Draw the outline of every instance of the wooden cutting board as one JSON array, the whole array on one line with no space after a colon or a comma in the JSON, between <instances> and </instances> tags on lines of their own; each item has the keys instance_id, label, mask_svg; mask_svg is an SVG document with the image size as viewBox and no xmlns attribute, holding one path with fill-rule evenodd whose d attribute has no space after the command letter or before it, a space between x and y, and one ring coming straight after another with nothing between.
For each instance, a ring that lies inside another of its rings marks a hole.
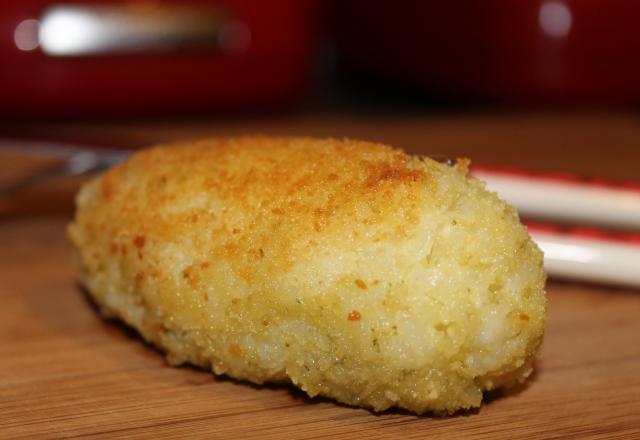
<instances>
[{"instance_id":1,"label":"wooden cutting board","mask_svg":"<svg viewBox=\"0 0 640 440\"><path fill-rule=\"evenodd\" d=\"M310 399L291 386L256 386L216 377L208 372L189 367L170 368L160 352L148 346L128 328L102 319L75 282L72 258L64 234L67 216L53 216L3 219L0 226L0 439L80 437L113 438L355 438L565 438L640 438L640 292L557 282L548 284L549 314L546 338L535 376L526 386L511 393L492 393L480 410L443 418L413 415L399 411L390 411L379 414L340 405L325 399Z\"/></svg>"},{"instance_id":2,"label":"wooden cutting board","mask_svg":"<svg viewBox=\"0 0 640 440\"><path fill-rule=\"evenodd\" d=\"M257 386L214 377L211 373L189 367L173 368L167 366L161 353L143 343L134 333L119 324L103 321L76 284L70 250L63 235L75 186L60 184L11 200L0 200L0 439L84 437L119 438L240 438L309 438L372 439L377 438L600 439L640 439L640 291L556 281L548 284L549 316L545 341L535 376L522 388L508 394L492 393L480 410L442 418L391 411L380 414L343 406L324 399L310 399L291 386ZM17 136L66 137L117 145L142 145L158 141L240 133L255 133L349 137L383 141L420 153L470 157L482 163L638 180L640 118L636 113L556 114L544 115L512 113L418 117L274 116L255 118L186 120L126 123L5 123L0 129ZM13 158L0 157L0 183L25 171L30 166Z\"/></svg>"}]
</instances>

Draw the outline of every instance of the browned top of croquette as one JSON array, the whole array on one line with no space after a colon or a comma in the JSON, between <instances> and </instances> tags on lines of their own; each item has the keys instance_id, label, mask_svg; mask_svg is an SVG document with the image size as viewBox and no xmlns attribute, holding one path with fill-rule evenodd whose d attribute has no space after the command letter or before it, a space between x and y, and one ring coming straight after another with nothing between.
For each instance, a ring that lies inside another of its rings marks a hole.
<instances>
[{"instance_id":1,"label":"browned top of croquette","mask_svg":"<svg viewBox=\"0 0 640 440\"><path fill-rule=\"evenodd\" d=\"M360 225L385 224L385 233L402 234L404 227L417 221L416 208L418 194L429 188L437 192L437 179L432 178L438 164L427 159L422 159L384 145L352 140L293 138L244 137L233 139L218 139L158 146L138 153L127 162L108 171L101 180L99 198L90 202L95 209L95 220L89 220L89 228L107 234L127 230L131 235L131 243L110 246L113 252L137 252L143 257L146 234L152 233L156 237L176 234L176 228L188 230L196 225L207 225L209 234L233 238L219 250L224 258L235 258L239 249L251 249L257 258L263 257L265 244L277 239L280 249L290 248L289 244L310 240L321 240L322 236L340 231L357 234ZM292 254L286 252L269 255L284 261L271 261L276 266L286 265ZM466 163L460 163L460 173L466 172Z\"/></svg>"}]
</instances>

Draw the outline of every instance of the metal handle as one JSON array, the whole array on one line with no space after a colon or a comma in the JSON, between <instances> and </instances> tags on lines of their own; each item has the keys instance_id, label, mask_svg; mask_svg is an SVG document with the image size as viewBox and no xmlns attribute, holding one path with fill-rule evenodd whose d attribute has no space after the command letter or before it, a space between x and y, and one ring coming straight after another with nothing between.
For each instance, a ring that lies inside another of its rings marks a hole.
<instances>
[{"instance_id":1,"label":"metal handle","mask_svg":"<svg viewBox=\"0 0 640 440\"><path fill-rule=\"evenodd\" d=\"M60 57L75 56L153 53L161 53L179 50L193 50L216 51L229 53L243 51L250 45L250 34L247 26L233 20L221 9L212 7L150 4L110 5L70 5L61 4L46 9L38 20L32 19L23 21L16 29L14 35L17 47L23 50L33 50L39 47L46 55Z\"/></svg>"}]
</instances>

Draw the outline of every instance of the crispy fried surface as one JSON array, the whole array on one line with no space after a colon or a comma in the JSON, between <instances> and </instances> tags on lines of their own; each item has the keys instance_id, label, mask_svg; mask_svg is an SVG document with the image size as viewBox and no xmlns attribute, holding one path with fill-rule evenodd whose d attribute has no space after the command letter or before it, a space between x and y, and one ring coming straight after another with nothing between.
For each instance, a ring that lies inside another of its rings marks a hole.
<instances>
[{"instance_id":1,"label":"crispy fried surface","mask_svg":"<svg viewBox=\"0 0 640 440\"><path fill-rule=\"evenodd\" d=\"M78 211L68 233L76 249L83 282L105 312L119 317L140 331L144 337L165 350L173 364L188 362L212 368L215 373L258 382L290 380L312 396L320 393L346 403L380 410L396 405L416 412L451 411L480 405L483 390L525 380L542 337L545 314L544 279L541 253L528 237L514 210L485 190L480 182L466 177L466 164L457 168L410 156L385 146L356 141L295 138L240 138L211 140L157 147L142 152L85 185L77 197Z\"/></svg>"}]
</instances>

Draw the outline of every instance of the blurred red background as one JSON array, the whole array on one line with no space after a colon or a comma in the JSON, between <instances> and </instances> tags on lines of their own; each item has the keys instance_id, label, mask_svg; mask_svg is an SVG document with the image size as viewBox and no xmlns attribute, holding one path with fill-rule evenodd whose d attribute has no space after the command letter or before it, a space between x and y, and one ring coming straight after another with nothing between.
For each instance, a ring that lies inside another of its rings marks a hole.
<instances>
[{"instance_id":1,"label":"blurred red background","mask_svg":"<svg viewBox=\"0 0 640 440\"><path fill-rule=\"evenodd\" d=\"M375 0L326 1L300 0L163 0L153 1L101 0L77 1L27 0L19 2L4 2L0 8L0 112L13 118L63 116L172 114L266 108L285 104L293 108L354 92L374 98L383 91L413 100L412 105L449 105L453 103L537 105L603 105L635 104L640 97L640 30L636 23L640 13L640 2L630 0L468 0L456 2L399 0L394 2ZM94 14L83 24L52 26L54 14L79 12ZM51 50L53 43L64 40L72 43L68 52ZM198 28L207 16L212 16L211 33ZM128 33L123 20L140 32ZM108 31L122 39L114 45ZM73 45L88 46L74 53ZM345 100L333 99L332 105L340 105ZM89 44L96 39L103 43Z\"/></svg>"}]
</instances>

